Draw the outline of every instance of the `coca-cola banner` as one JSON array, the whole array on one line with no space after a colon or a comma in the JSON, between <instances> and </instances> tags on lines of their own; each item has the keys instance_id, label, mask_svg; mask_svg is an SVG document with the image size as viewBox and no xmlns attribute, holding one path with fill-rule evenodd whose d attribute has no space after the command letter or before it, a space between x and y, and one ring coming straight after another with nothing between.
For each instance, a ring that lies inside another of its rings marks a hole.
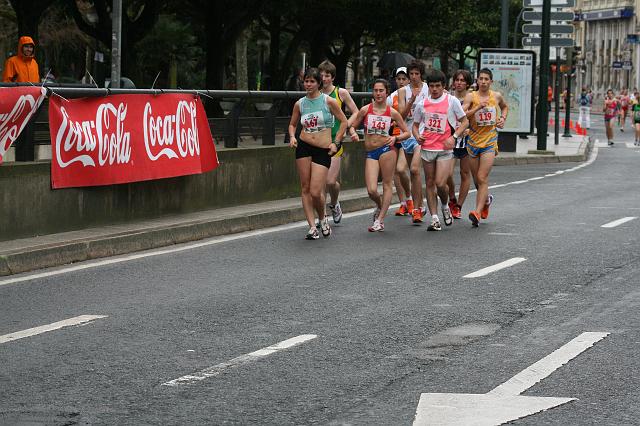
<instances>
[{"instance_id":1,"label":"coca-cola banner","mask_svg":"<svg viewBox=\"0 0 640 426\"><path fill-rule=\"evenodd\" d=\"M52 188L106 185L163 178L207 172L219 166L213 140L201 100L197 96L184 94L141 95L131 94L102 97L66 100L56 96L50 97L49 118L52 146Z\"/></svg>"},{"instance_id":2,"label":"coca-cola banner","mask_svg":"<svg viewBox=\"0 0 640 426\"><path fill-rule=\"evenodd\" d=\"M0 88L0 164L2 164L5 155L11 145L17 138L33 115L34 115L44 99L46 94L46 89L41 87L29 86L22 86L20 87L6 87Z\"/></svg>"}]
</instances>

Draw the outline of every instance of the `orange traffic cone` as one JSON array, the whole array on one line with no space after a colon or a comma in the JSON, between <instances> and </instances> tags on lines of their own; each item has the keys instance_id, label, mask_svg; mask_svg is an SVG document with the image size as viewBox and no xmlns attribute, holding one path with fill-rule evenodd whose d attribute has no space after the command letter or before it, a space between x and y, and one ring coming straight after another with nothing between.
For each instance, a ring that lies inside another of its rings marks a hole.
<instances>
[{"instance_id":1,"label":"orange traffic cone","mask_svg":"<svg viewBox=\"0 0 640 426\"><path fill-rule=\"evenodd\" d=\"M578 135L582 135L582 128L578 122L575 123L575 128L576 132Z\"/></svg>"}]
</instances>

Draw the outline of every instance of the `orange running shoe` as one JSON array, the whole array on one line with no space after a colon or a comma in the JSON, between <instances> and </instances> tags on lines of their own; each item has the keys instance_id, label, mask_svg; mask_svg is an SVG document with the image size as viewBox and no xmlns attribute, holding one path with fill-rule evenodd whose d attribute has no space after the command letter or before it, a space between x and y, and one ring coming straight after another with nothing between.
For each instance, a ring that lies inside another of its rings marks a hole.
<instances>
[{"instance_id":1,"label":"orange running shoe","mask_svg":"<svg viewBox=\"0 0 640 426\"><path fill-rule=\"evenodd\" d=\"M450 209L451 213L455 220L456 219L461 219L461 206L457 205L459 204L454 204L452 208Z\"/></svg>"},{"instance_id":2,"label":"orange running shoe","mask_svg":"<svg viewBox=\"0 0 640 426\"><path fill-rule=\"evenodd\" d=\"M473 228L474 227L478 227L480 221L480 217L476 211L471 211L468 216L472 223Z\"/></svg>"},{"instance_id":3,"label":"orange running shoe","mask_svg":"<svg viewBox=\"0 0 640 426\"><path fill-rule=\"evenodd\" d=\"M493 195L489 194L487 200L487 201L481 212L481 218L483 219L487 219L489 215L489 208L491 205L493 201Z\"/></svg>"},{"instance_id":4,"label":"orange running shoe","mask_svg":"<svg viewBox=\"0 0 640 426\"><path fill-rule=\"evenodd\" d=\"M418 225L422 223L423 221L422 217L423 217L422 213L420 209L414 209L412 213L412 219L413 223Z\"/></svg>"},{"instance_id":5,"label":"orange running shoe","mask_svg":"<svg viewBox=\"0 0 640 426\"><path fill-rule=\"evenodd\" d=\"M405 216L409 214L409 211L406 205L405 204L401 204L399 208L396 210L395 215L398 216Z\"/></svg>"},{"instance_id":6,"label":"orange running shoe","mask_svg":"<svg viewBox=\"0 0 640 426\"><path fill-rule=\"evenodd\" d=\"M414 207L415 209L414 204L412 199L410 199L406 201L407 205L407 213L410 214L411 214L412 211L413 213Z\"/></svg>"}]
</instances>

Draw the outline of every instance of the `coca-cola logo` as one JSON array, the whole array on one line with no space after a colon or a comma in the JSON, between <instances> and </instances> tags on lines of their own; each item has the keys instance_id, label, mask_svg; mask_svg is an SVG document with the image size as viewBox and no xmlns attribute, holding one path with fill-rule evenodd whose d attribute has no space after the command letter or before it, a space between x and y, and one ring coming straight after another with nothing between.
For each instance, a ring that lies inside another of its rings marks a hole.
<instances>
[{"instance_id":1,"label":"coca-cola logo","mask_svg":"<svg viewBox=\"0 0 640 426\"><path fill-rule=\"evenodd\" d=\"M64 107L59 107L62 121L55 137L56 158L60 167L64 168L76 162L80 162L85 166L96 166L96 161L99 166L130 163L131 154L130 132L126 132L124 124L127 114L127 105L121 102L117 107L110 103L105 103L98 106L94 120L78 121L72 120Z\"/></svg>"},{"instance_id":2,"label":"coca-cola logo","mask_svg":"<svg viewBox=\"0 0 640 426\"><path fill-rule=\"evenodd\" d=\"M200 155L200 148L198 134L196 101L187 102L183 100L178 102L175 114L160 115L154 116L151 103L147 102L144 108L144 115L143 119L144 127L144 140L146 152L150 160L155 161L164 156L170 159L177 158L183 158Z\"/></svg>"},{"instance_id":3,"label":"coca-cola logo","mask_svg":"<svg viewBox=\"0 0 640 426\"><path fill-rule=\"evenodd\" d=\"M12 143L16 140L21 131L37 108L38 104L37 100L31 95L21 95L17 100L10 112L2 114L0 114L0 160L9 148Z\"/></svg>"}]
</instances>

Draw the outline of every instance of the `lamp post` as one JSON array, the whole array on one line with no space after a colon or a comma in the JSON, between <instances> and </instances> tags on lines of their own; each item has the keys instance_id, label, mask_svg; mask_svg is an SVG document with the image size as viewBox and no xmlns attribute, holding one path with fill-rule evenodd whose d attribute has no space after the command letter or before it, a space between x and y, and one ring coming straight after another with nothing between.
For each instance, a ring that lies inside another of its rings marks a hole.
<instances>
[{"instance_id":1,"label":"lamp post","mask_svg":"<svg viewBox=\"0 0 640 426\"><path fill-rule=\"evenodd\" d=\"M111 75L110 88L120 88L121 66L121 47L122 25L122 0L113 0L112 7L112 46L111 69Z\"/></svg>"}]
</instances>

